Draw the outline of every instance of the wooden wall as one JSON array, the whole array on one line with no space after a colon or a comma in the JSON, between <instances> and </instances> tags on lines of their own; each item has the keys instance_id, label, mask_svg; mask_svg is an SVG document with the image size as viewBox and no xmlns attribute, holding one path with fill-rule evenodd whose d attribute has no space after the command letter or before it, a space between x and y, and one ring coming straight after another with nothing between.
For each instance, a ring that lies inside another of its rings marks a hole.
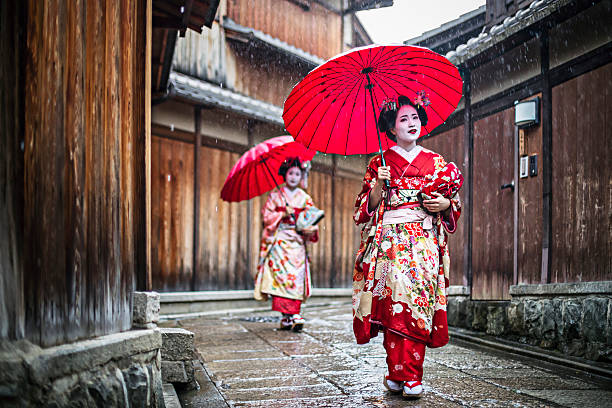
<instances>
[{"instance_id":1,"label":"wooden wall","mask_svg":"<svg viewBox=\"0 0 612 408\"><path fill-rule=\"evenodd\" d=\"M500 185L513 181L514 133L514 112L511 108L474 122L473 219L472 262L472 299L509 299L509 287L513 282L513 192L509 189L501 190Z\"/></svg>"},{"instance_id":2,"label":"wooden wall","mask_svg":"<svg viewBox=\"0 0 612 408\"><path fill-rule=\"evenodd\" d=\"M305 11L293 2L286 0L258 0L254 1L236 0L227 0L227 16L239 24L248 27L264 32L289 44L324 59L328 59L342 51L342 18L338 15L331 12L315 2L309 2L311 10Z\"/></svg>"},{"instance_id":3,"label":"wooden wall","mask_svg":"<svg viewBox=\"0 0 612 408\"><path fill-rule=\"evenodd\" d=\"M530 156L537 155L538 165L538 175L514 180L518 185L518 224L516 225L518 237L517 244L517 277L516 284L538 284L542 282L542 250L543 228L543 166L542 143L542 125L527 128L523 130L525 147L524 153ZM557 200L553 196L553 202ZM541 98L540 94L535 95Z\"/></svg>"},{"instance_id":4,"label":"wooden wall","mask_svg":"<svg viewBox=\"0 0 612 408\"><path fill-rule=\"evenodd\" d=\"M201 146L200 154L202 158L199 168L200 189L199 226L200 245L197 251L197 260L195 290L215 290L248 289L253 288L253 278L258 260L261 235L261 209L268 195L261 196L245 202L228 203L220 199L220 191L228 173L240 156L240 152ZM193 271L194 192L193 187L194 160L193 143L173 140L154 135L152 142L152 263L153 289L163 291L189 290ZM343 174L333 177L329 172L311 171L308 192L319 207L326 211L326 216L320 223L320 242L309 246L313 285L317 287L350 287L352 283L352 271L355 252L359 244L359 231L352 221L354 201L360 187L360 176Z\"/></svg>"},{"instance_id":5,"label":"wooden wall","mask_svg":"<svg viewBox=\"0 0 612 408\"><path fill-rule=\"evenodd\" d=\"M551 282L612 280L611 222L612 218L612 172L610 162L612 154L612 129L610 125L612 118L612 63L552 88L553 134L553 170L552 253Z\"/></svg>"},{"instance_id":6,"label":"wooden wall","mask_svg":"<svg viewBox=\"0 0 612 408\"><path fill-rule=\"evenodd\" d=\"M467 163L464 163L464 127L461 125L450 130L435 136L423 140L420 144L424 147L442 155L447 162L454 162L460 169L464 177L464 186L460 191L460 198L464 203L467 192L468 179ZM465 224L469 221L464 213L459 220L457 229L453 235L449 238L449 250L451 258L450 281L450 285L464 285L464 273L463 269L464 247L467 241Z\"/></svg>"},{"instance_id":7,"label":"wooden wall","mask_svg":"<svg viewBox=\"0 0 612 408\"><path fill-rule=\"evenodd\" d=\"M4 186L6 175L19 176L23 163L23 176L12 183L8 196L1 195L0 204L9 211L8 230L2 229L2 275L17 277L1 291L14 294L1 300L17 301L6 314L19 321L0 324L2 337L21 337L18 327L24 325L23 335L36 344L47 346L131 328L131 295L136 286L137 272L145 271L145 176L144 143L145 17L144 2L130 0L99 2L57 1L32 1L15 7L24 15L21 25L4 25L8 5L2 4L2 27L23 30L20 43L28 56L23 83L18 71L11 71L12 83L5 82L6 54L2 53L3 85L8 84L12 93L8 102L2 102L2 117L22 122L2 123L3 143L7 140L9 148L2 151L3 162L15 167L9 170L3 163L0 182ZM25 312L20 309L19 292L23 293ZM13 62L16 66L22 63L17 57ZM7 252L13 258L3 259ZM18 281L21 273L24 286ZM24 114L18 111L22 103ZM22 209L14 208L22 203Z\"/></svg>"},{"instance_id":8,"label":"wooden wall","mask_svg":"<svg viewBox=\"0 0 612 408\"><path fill-rule=\"evenodd\" d=\"M20 338L24 336L23 261L23 181L23 160L22 145L23 141L25 104L24 98L25 70L25 37L26 9L15 2L0 2L0 26L2 30L0 37L0 338Z\"/></svg>"}]
</instances>

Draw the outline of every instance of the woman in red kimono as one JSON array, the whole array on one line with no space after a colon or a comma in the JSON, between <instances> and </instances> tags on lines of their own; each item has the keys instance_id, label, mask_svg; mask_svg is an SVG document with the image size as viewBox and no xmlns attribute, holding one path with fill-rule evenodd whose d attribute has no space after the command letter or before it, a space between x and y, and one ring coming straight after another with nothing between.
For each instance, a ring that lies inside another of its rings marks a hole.
<instances>
[{"instance_id":1,"label":"woman in red kimono","mask_svg":"<svg viewBox=\"0 0 612 408\"><path fill-rule=\"evenodd\" d=\"M311 291L310 270L306 247L307 242L318 242L318 226L305 227L299 231L296 228L296 221L300 213L314 207L313 201L310 196L298 186L301 182L305 188L307 173L305 167L298 158L292 158L285 161L279 170L279 174L285 178L285 185L278 190L273 190L269 195L262 212L264 226L260 249L260 257L255 282L254 297L258 300L267 300L268 295L272 295L272 310L283 313L280 328L298 331L302 329L304 321L300 314L301 303L309 297Z\"/></svg>"},{"instance_id":2,"label":"woman in red kimono","mask_svg":"<svg viewBox=\"0 0 612 408\"><path fill-rule=\"evenodd\" d=\"M358 344L365 344L381 330L384 332L384 345L387 355L388 372L384 379L384 385L392 392L402 393L406 397L420 397L423 391L421 382L425 347L441 347L449 341L446 314L446 290L448 283L449 259L446 235L455 231L461 208L457 193L462 183L462 175L453 163L447 164L441 156L416 144L422 126L428 122L422 96L413 102L403 95L396 100L386 102L381 113L378 125L397 144L383 153L387 165L382 167L381 156L376 156L370 161L363 182L363 187L357 198L354 219L357 224L364 224L353 276L353 327ZM383 186L386 180L390 183L389 190Z\"/></svg>"}]
</instances>

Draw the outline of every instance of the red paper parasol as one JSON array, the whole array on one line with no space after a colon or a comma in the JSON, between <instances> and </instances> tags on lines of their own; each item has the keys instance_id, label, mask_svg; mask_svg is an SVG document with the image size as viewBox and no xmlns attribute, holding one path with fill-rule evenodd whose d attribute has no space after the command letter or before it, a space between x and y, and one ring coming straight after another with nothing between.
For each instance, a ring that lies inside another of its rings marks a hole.
<instances>
[{"instance_id":1,"label":"red paper parasol","mask_svg":"<svg viewBox=\"0 0 612 408\"><path fill-rule=\"evenodd\" d=\"M444 57L428 49L414 46L378 46L374 45L355 49L335 57L311 71L302 81L295 86L285 102L283 117L286 129L299 142L307 147L321 152L348 155L373 153L390 147L395 143L384 136L380 136L375 123L383 100L404 95L414 101L418 93L424 93L431 103L426 107L428 124L422 127L421 136L425 135L444 122L455 109L462 95L462 80L456 67Z\"/></svg>"},{"instance_id":2,"label":"red paper parasol","mask_svg":"<svg viewBox=\"0 0 612 408\"><path fill-rule=\"evenodd\" d=\"M301 162L312 160L316 152L305 148L302 144L296 143L291 136L278 136L258 144L243 154L231 170L225 182L221 192L221 198L226 201L233 202L247 200L265 193L271 190L284 182L283 177L278 174L278 170L283 162L288 158L299 157Z\"/></svg>"}]
</instances>

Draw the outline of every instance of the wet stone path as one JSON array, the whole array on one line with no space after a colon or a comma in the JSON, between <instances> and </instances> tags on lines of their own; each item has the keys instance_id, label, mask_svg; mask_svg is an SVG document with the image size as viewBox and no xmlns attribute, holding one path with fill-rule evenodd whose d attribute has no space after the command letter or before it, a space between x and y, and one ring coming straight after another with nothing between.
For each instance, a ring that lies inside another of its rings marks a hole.
<instances>
[{"instance_id":1,"label":"wet stone path","mask_svg":"<svg viewBox=\"0 0 612 408\"><path fill-rule=\"evenodd\" d=\"M305 308L306 325L301 333L278 331L278 317L272 311L165 322L163 326L183 327L195 333L196 347L203 364L196 375L202 387L196 391L179 393L183 407L343 407L402 407L406 406L437 407L612 407L612 383L581 373L546 364L539 361L453 341L441 349L427 349L424 367L425 396L414 402L388 393L381 384L386 367L381 335L369 344L360 346L355 344L351 329L350 305Z\"/></svg>"}]
</instances>

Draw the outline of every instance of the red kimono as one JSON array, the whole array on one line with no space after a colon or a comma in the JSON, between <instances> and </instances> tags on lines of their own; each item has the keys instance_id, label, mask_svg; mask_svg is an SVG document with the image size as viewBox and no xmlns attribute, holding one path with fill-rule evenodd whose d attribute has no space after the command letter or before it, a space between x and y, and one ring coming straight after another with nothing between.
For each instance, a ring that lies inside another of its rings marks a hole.
<instances>
[{"instance_id":1,"label":"red kimono","mask_svg":"<svg viewBox=\"0 0 612 408\"><path fill-rule=\"evenodd\" d=\"M379 207L372 212L368 212L369 194L374 186L381 159L378 155L370 161L363 182L363 187L357 198L354 219L357 224L364 224L353 276L353 328L358 344L365 344L381 330L385 331L385 346L388 356L390 379L400 381L421 380L425 346L440 347L449 342L446 314L447 279L450 263L447 244L447 234L455 231L460 212L460 202L456 193L462 182L461 175L454 165L447 165L442 156L418 146L408 152L395 145L384 153L387 165L391 167L391 190L388 200L381 200ZM429 214L419 201L419 194L424 186L430 187L435 178L443 178L447 186L451 184L454 188L439 191L452 191L451 206L444 217L440 214Z\"/></svg>"}]
</instances>

